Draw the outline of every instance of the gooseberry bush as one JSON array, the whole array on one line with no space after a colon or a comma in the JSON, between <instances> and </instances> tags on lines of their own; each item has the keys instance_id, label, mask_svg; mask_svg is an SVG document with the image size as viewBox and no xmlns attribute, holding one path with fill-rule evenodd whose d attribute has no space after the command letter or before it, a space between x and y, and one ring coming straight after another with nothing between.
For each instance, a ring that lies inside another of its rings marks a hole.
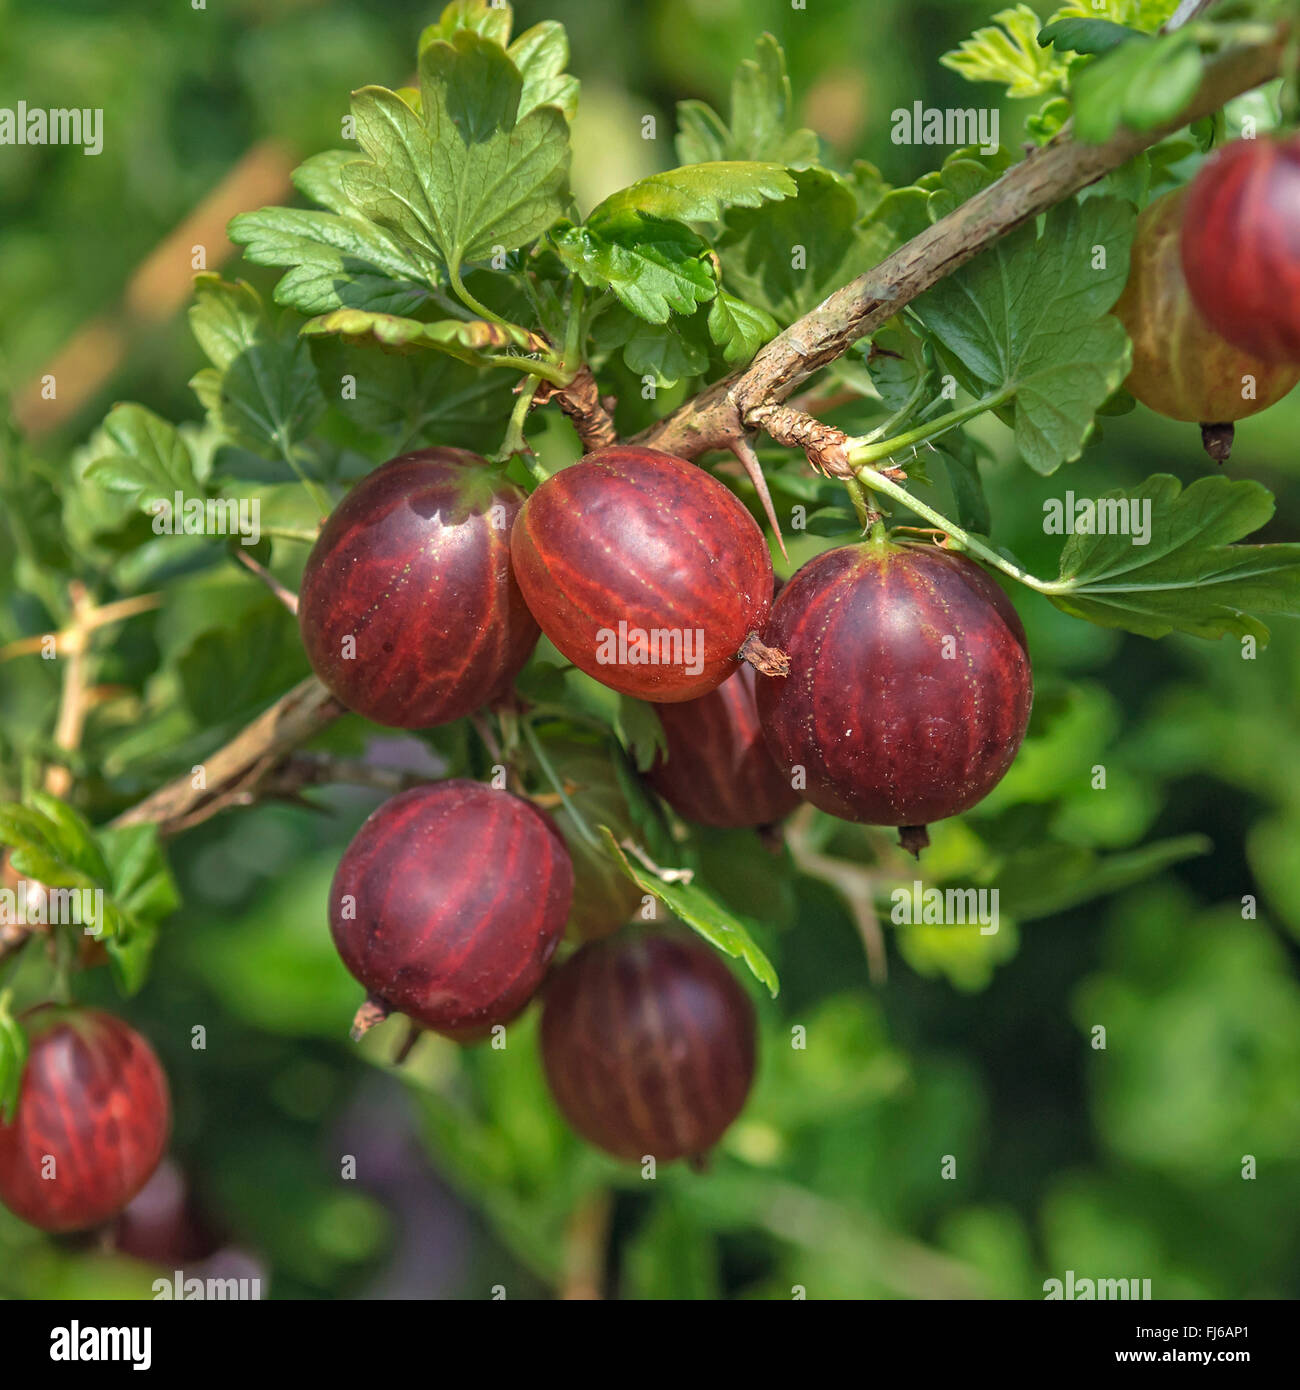
<instances>
[{"instance_id":1,"label":"gooseberry bush","mask_svg":"<svg viewBox=\"0 0 1300 1390\"><path fill-rule=\"evenodd\" d=\"M559 1112L583 1139L646 1178L677 1158L705 1168L763 1069L756 1038L799 941L784 939L788 902L821 882L850 903L874 962L894 890L914 883L1000 893L1002 931L1130 884L1205 848L1194 836L1112 851L1057 830L1012 785L1021 744L1050 737L1059 701L1034 711L1033 656L1021 612L1035 604L1153 641L1175 633L1263 646L1266 616L1300 613L1300 543L1250 540L1272 517L1271 494L1241 472L1232 433L1300 381L1300 156L1239 99L1282 78L1282 110L1295 96L1286 4L1069 3L1045 26L1022 4L944 59L961 76L1038 99L1028 148L960 148L912 186L890 187L870 163L838 168L818 134L797 125L781 47L765 34L736 76L729 112L680 103L673 166L580 208L569 191L570 129L580 98L562 26L547 21L516 35L508 5L458 0L420 35L412 86L357 88L339 142L296 168L297 205L244 211L228 234L275 289L200 272L189 320L201 354L195 417L178 423L122 402L57 475L11 427L4 442L6 497L26 496L14 537L7 673L52 657L58 680L31 695L40 712L0 745L5 885L34 903L97 895L93 924L41 914L0 926L0 1202L46 1230L89 1229L119 1214L161 1160L168 1130L168 1087L146 1041L120 1021L74 1004L88 971L107 969L124 997L146 984L155 942L182 907L169 864L195 825L265 799L311 808L313 788L347 782L386 793L341 857L328 901L309 906L357 984L354 1037L402 1014L405 1058L426 1030L483 1055L533 1048ZM1000 456L1043 478L1105 453L1107 420L1139 405L1202 429L1166 470L1092 501L1045 578L1006 548L981 480ZM385 731L400 731L434 771L384 763ZM995 932L960 923L984 963L1001 958ZM445 1132L463 1172L475 1167L473 1141ZM59 1069L77 1065L87 1096L60 1092ZM361 1045L381 1062L388 1027Z\"/></svg>"}]
</instances>

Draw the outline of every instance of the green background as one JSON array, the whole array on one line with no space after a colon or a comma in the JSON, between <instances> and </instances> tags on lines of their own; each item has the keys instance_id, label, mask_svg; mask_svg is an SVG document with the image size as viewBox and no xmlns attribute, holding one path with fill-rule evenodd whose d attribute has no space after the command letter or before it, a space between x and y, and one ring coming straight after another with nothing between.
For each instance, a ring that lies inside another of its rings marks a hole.
<instances>
[{"instance_id":1,"label":"green background","mask_svg":"<svg viewBox=\"0 0 1300 1390\"><path fill-rule=\"evenodd\" d=\"M345 1035L359 992L336 959L326 930L325 893L341 848L379 797L353 790L317 794L325 814L274 806L220 817L170 846L186 905L168 921L144 992L116 1003L105 970L85 980L85 995L121 1010L154 1041L170 1074L177 1112L173 1150L223 1243L254 1255L275 1297L529 1297L565 1290L587 1225L611 1220L602 1284L619 1297L974 1297L1039 1298L1049 1277L1150 1278L1155 1297L1294 1297L1300 1294L1300 718L1300 640L1285 620L1253 660L1234 641L1146 640L1088 626L1023 591L1016 595L1034 654L1039 703L1026 751L986 809L1088 850L1120 851L1160 838L1200 832L1213 850L1112 895L1044 916L1028 906L998 934L887 926L889 979L872 984L854 920L836 891L808 879L780 881L749 834L716 835L708 853L734 907L760 917L784 986L778 1001L759 1000L763 1058L754 1097L703 1176L667 1168L650 1184L581 1146L564 1128L542 1086L528 1020L501 1054L424 1039L400 1073L389 1068L395 1025L356 1048ZM91 316L112 312L130 272L254 142L276 135L301 155L334 145L351 87L405 82L428 4L235 0L200 11L142 3L0 3L0 92L33 105L103 106L106 151L0 148L0 367L22 384ZM674 101L697 96L724 110L731 73L765 28L784 43L803 122L827 135L840 161L866 156L898 184L924 173L944 152L889 143L895 106L993 104L997 89L968 87L937 61L989 14L958 0L822 0L799 13L784 0L553 1L517 5L517 30L548 17L566 23L584 95L575 134L574 186L583 208L642 173L671 166ZM1060 539L1042 534L1042 502L1069 487L1088 497L1165 470L1188 482L1213 470L1195 434L1141 410L1111 421L1080 462L1045 480L1016 462L998 425L984 432L999 458L985 470L997 535L1038 573L1053 572ZM148 1293L157 1269L77 1240L48 1241L0 1210L0 1294L18 1297ZM182 318L130 334L131 351L105 393L37 451L55 473L113 400L135 399L177 421L200 416L186 383L202 360ZM1258 478L1277 494L1279 514L1258 540L1300 536L1300 395L1241 427L1230 472ZM17 667L0 666L0 713L17 730L57 688L19 690ZM930 868L960 862L970 847L960 824L938 830ZM224 267L269 291L275 275L234 261ZM1003 143L1013 144L1025 105L1004 106ZM8 592L5 636L26 630ZM1026 864L1026 898L1052 897ZM807 1050L790 1048L793 1026L807 1029Z\"/></svg>"}]
</instances>

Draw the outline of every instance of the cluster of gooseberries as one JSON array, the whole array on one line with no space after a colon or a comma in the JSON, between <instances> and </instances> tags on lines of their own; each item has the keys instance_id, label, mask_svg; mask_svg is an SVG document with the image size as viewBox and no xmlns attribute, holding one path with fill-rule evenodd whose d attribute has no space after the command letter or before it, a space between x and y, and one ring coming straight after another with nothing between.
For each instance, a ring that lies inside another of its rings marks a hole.
<instances>
[{"instance_id":1,"label":"cluster of gooseberries","mask_svg":"<svg viewBox=\"0 0 1300 1390\"><path fill-rule=\"evenodd\" d=\"M612 446L560 471L526 497L496 465L458 448L432 448L389 461L357 485L329 517L305 567L298 612L305 649L319 678L346 707L384 726L430 729L506 699L542 632L576 668L619 693L656 703L665 744L646 782L683 819L722 828L772 826L804 800L837 817L901 829L906 845L923 845L925 824L972 808L1005 774L1026 731L1033 685L1023 629L999 585L962 553L881 533L807 562L778 594L762 532L726 486L685 460L647 449ZM640 889L527 796L456 778L407 790L376 809L343 854L330 895L331 930L344 964L366 989L371 1017L399 1010L419 1026L468 1044L515 1018L540 991L542 1065L560 1111L587 1140L621 1159L702 1157L742 1109L754 1074L757 1029L751 1000L719 956L689 934L629 926ZM1300 139L1237 141L1209 160L1191 186L1154 201L1139 218L1129 282L1116 309L1135 345L1129 392L1161 414L1203 424L1211 451L1226 458L1233 423L1281 399L1300 375ZM157 1169L171 1123L167 1082L149 1044L124 1022L96 1010L45 1005L24 1017L31 1047L14 1116L0 1125L0 1201L28 1222L54 1232L98 1226L121 1212ZM568 756L566 777L600 784L601 756L581 747ZM646 656L645 634L672 634L673 643ZM553 958L567 934L575 949L558 967Z\"/></svg>"},{"instance_id":2,"label":"cluster of gooseberries","mask_svg":"<svg viewBox=\"0 0 1300 1390\"><path fill-rule=\"evenodd\" d=\"M1115 310L1133 342L1133 367L1125 387L1137 400L1170 419L1201 423L1207 452L1221 462L1230 455L1234 422L1266 409L1287 395L1300 379L1300 149L1300 137L1233 141L1208 160L1191 184L1154 200L1139 217L1127 286Z\"/></svg>"},{"instance_id":3,"label":"cluster of gooseberries","mask_svg":"<svg viewBox=\"0 0 1300 1390\"><path fill-rule=\"evenodd\" d=\"M616 692L655 703L665 739L647 783L683 819L720 827L771 827L806 800L835 815L921 834L925 824L975 805L1005 773L1025 732L1033 689L1023 630L1004 592L969 558L934 545L875 536L810 562L778 593L765 537L737 496L710 474L668 453L619 445L590 453L523 496L497 465L457 450L432 449L390 461L361 482L329 518L306 565L298 616L315 672L344 705L383 724L419 728L456 719L507 694L542 632L570 664ZM457 778L408 789L377 808L345 851L331 888L330 925L343 962L368 992L359 1027L392 1011L461 1043L484 1038L542 992L541 1049L546 1077L563 1115L591 1142L622 1158L701 1158L741 1110L754 1071L755 1017L747 995L718 955L688 935L628 925L641 893L612 863L561 832L549 811L524 794ZM563 764L565 778L600 780L598 753L579 750ZM551 962L566 935L577 949L554 970Z\"/></svg>"}]
</instances>

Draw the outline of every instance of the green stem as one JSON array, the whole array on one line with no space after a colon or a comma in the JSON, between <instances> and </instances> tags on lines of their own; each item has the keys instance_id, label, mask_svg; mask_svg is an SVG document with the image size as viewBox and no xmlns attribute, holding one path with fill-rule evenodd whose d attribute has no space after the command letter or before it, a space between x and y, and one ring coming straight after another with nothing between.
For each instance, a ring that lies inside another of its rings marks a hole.
<instances>
[{"instance_id":1,"label":"green stem","mask_svg":"<svg viewBox=\"0 0 1300 1390\"><path fill-rule=\"evenodd\" d=\"M530 720L524 719L521 723L522 730L540 769L557 794L582 838L597 850L603 850L603 844L590 828L565 791L562 783L536 735Z\"/></svg>"},{"instance_id":2,"label":"green stem","mask_svg":"<svg viewBox=\"0 0 1300 1390\"><path fill-rule=\"evenodd\" d=\"M526 384L522 383L515 405L512 410L507 431L500 450L494 457L495 461L504 462L508 460L515 454L527 455L531 452L527 445L524 434L524 425L536 393L540 386L540 379L535 378Z\"/></svg>"},{"instance_id":3,"label":"green stem","mask_svg":"<svg viewBox=\"0 0 1300 1390\"><path fill-rule=\"evenodd\" d=\"M497 367L508 367L546 380L559 387L567 386L572 378L572 372L566 370L563 365L521 357L498 357L492 359L490 365ZM453 289L466 306L481 318L526 338L527 330L497 314L475 298L464 285L458 265L451 263L448 267L449 279Z\"/></svg>"},{"instance_id":4,"label":"green stem","mask_svg":"<svg viewBox=\"0 0 1300 1390\"><path fill-rule=\"evenodd\" d=\"M474 313L483 319L511 329L519 328L493 311L476 299L465 286L461 277L459 263L453 262L448 265L449 282L459 299Z\"/></svg>"},{"instance_id":5,"label":"green stem","mask_svg":"<svg viewBox=\"0 0 1300 1390\"><path fill-rule=\"evenodd\" d=\"M569 318L567 323L562 365L569 372L576 373L581 363L581 352L583 337L583 311L585 295L584 285L580 278L575 277L572 283Z\"/></svg>"},{"instance_id":6,"label":"green stem","mask_svg":"<svg viewBox=\"0 0 1300 1390\"><path fill-rule=\"evenodd\" d=\"M66 927L61 928L52 926L50 930L54 941L55 973L52 988L52 992L59 1003L70 1004L72 1000L71 976L77 952L77 944Z\"/></svg>"},{"instance_id":7,"label":"green stem","mask_svg":"<svg viewBox=\"0 0 1300 1390\"><path fill-rule=\"evenodd\" d=\"M1005 392L985 398L951 412L903 434L872 443L869 437L850 442L849 461L856 465L870 465L922 444L958 426L968 420L998 407L1010 398L1011 392Z\"/></svg>"},{"instance_id":8,"label":"green stem","mask_svg":"<svg viewBox=\"0 0 1300 1390\"><path fill-rule=\"evenodd\" d=\"M309 494L322 519L328 516L333 507L328 496L313 479L308 476L293 456L293 451L278 429L275 435L282 457Z\"/></svg>"},{"instance_id":9,"label":"green stem","mask_svg":"<svg viewBox=\"0 0 1300 1390\"><path fill-rule=\"evenodd\" d=\"M494 367L504 367L543 379L560 388L569 386L573 374L566 372L563 368L547 362L523 357L493 357L487 365Z\"/></svg>"},{"instance_id":10,"label":"green stem","mask_svg":"<svg viewBox=\"0 0 1300 1390\"><path fill-rule=\"evenodd\" d=\"M886 421L862 437L862 442L869 444L887 437L910 418L930 387L929 376L921 364L917 362L918 377L914 388L902 407L891 415Z\"/></svg>"},{"instance_id":11,"label":"green stem","mask_svg":"<svg viewBox=\"0 0 1300 1390\"><path fill-rule=\"evenodd\" d=\"M857 478L853 477L844 480L861 529L865 533L872 523L875 513L871 506L866 488Z\"/></svg>"},{"instance_id":12,"label":"green stem","mask_svg":"<svg viewBox=\"0 0 1300 1390\"><path fill-rule=\"evenodd\" d=\"M283 527L267 526L261 526L261 535L289 540L298 541L309 544L314 544L319 535L319 531Z\"/></svg>"},{"instance_id":13,"label":"green stem","mask_svg":"<svg viewBox=\"0 0 1300 1390\"><path fill-rule=\"evenodd\" d=\"M869 488L892 498L927 520L958 542L967 550L1019 582L1036 591L1047 595L1069 592L1074 586L1068 581L1044 581L1026 572L934 509L922 502L902 486L870 467L859 467L856 474L857 480Z\"/></svg>"}]
</instances>

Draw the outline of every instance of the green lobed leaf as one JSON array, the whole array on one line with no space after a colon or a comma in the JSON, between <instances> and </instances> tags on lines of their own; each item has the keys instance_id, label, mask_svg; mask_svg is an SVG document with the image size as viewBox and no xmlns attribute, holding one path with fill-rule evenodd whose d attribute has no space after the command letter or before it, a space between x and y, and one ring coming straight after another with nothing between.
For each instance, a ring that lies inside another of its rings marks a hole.
<instances>
[{"instance_id":1,"label":"green lobed leaf","mask_svg":"<svg viewBox=\"0 0 1300 1390\"><path fill-rule=\"evenodd\" d=\"M879 262L878 249L859 228L859 204L853 186L840 176L822 169L807 169L793 174L794 196L755 210L740 208L729 211L725 219L725 228L716 245L726 288L741 300L772 315L780 324L789 324L821 302L833 290Z\"/></svg>"},{"instance_id":2,"label":"green lobed leaf","mask_svg":"<svg viewBox=\"0 0 1300 1390\"><path fill-rule=\"evenodd\" d=\"M545 345L528 331L509 325L500 325L482 320L448 320L431 323L390 315L342 308L308 321L300 330L304 337L337 336L352 344L371 343L398 352L439 351L473 366L490 366L497 350L514 350L518 355L541 350Z\"/></svg>"},{"instance_id":3,"label":"green lobed leaf","mask_svg":"<svg viewBox=\"0 0 1300 1390\"><path fill-rule=\"evenodd\" d=\"M290 267L275 287L275 301L313 315L347 307L402 314L411 312L428 301L431 287L445 279L438 258L418 255L365 217L350 201L342 185L342 169L360 158L358 152L330 150L308 158L292 172L294 187L326 212L272 207L236 216L227 228L231 240L245 246L245 254L253 263Z\"/></svg>"},{"instance_id":4,"label":"green lobed leaf","mask_svg":"<svg viewBox=\"0 0 1300 1390\"><path fill-rule=\"evenodd\" d=\"M421 111L417 113L395 93L379 87L364 87L352 97L357 137L367 158L342 166L339 176L349 199L370 219L422 253L458 272L465 263L488 259L498 248L510 251L529 244L549 228L563 212L567 195L569 148L566 116L555 106L540 106L519 117L523 78L499 44L461 28L448 39L431 40L420 54Z\"/></svg>"},{"instance_id":5,"label":"green lobed leaf","mask_svg":"<svg viewBox=\"0 0 1300 1390\"><path fill-rule=\"evenodd\" d=\"M691 881L669 881L647 868L637 859L624 850L608 827L600 826L599 832L626 873L647 892L662 901L676 917L690 926L714 946L731 956L741 958L756 978L767 987L773 997L779 992L779 982L770 961L754 941L743 921L724 907L704 889Z\"/></svg>"},{"instance_id":6,"label":"green lobed leaf","mask_svg":"<svg viewBox=\"0 0 1300 1390\"><path fill-rule=\"evenodd\" d=\"M179 895L157 841L157 828L152 826L96 830L73 808L54 796L38 791L31 794L31 805L0 803L0 842L11 847L10 862L16 872L50 889L82 889L102 892L102 915L95 921L86 918L83 926L105 941L112 959L121 958L114 971L125 992L133 992L142 981L157 923L179 906Z\"/></svg>"},{"instance_id":7,"label":"green lobed leaf","mask_svg":"<svg viewBox=\"0 0 1300 1390\"><path fill-rule=\"evenodd\" d=\"M341 174L343 167L358 160L361 156L354 150L327 150L308 157L293 170L290 177L295 188L312 202L333 213L359 218L357 211L349 199L343 187Z\"/></svg>"},{"instance_id":8,"label":"green lobed leaf","mask_svg":"<svg viewBox=\"0 0 1300 1390\"><path fill-rule=\"evenodd\" d=\"M48 840L62 862L69 864L100 883L107 885L109 878L108 867L90 824L75 810L65 802L46 792L37 790L30 794L29 801L34 812L46 820Z\"/></svg>"},{"instance_id":9,"label":"green lobed leaf","mask_svg":"<svg viewBox=\"0 0 1300 1390\"><path fill-rule=\"evenodd\" d=\"M1053 17L1054 21L1071 17L1082 17L1092 20L1106 20L1133 30L1152 33L1163 26L1173 15L1183 0L1068 0Z\"/></svg>"},{"instance_id":10,"label":"green lobed leaf","mask_svg":"<svg viewBox=\"0 0 1300 1390\"><path fill-rule=\"evenodd\" d=\"M934 372L933 353L929 345L909 328L902 317L892 320L873 336L865 351L866 365L871 383L884 404L891 412L898 412L914 397L925 398L927 391L920 383L923 376L928 383Z\"/></svg>"},{"instance_id":11,"label":"green lobed leaf","mask_svg":"<svg viewBox=\"0 0 1300 1390\"><path fill-rule=\"evenodd\" d=\"M153 503L161 498L170 503L177 491L188 497L202 496L204 490L196 477L191 452L175 427L143 406L124 402L111 408L93 442L94 456L82 475L104 489L128 497L140 510L151 511Z\"/></svg>"},{"instance_id":12,"label":"green lobed leaf","mask_svg":"<svg viewBox=\"0 0 1300 1390\"><path fill-rule=\"evenodd\" d=\"M685 101L678 104L677 154L685 165L727 160L771 161L791 168L803 168L818 161L821 142L814 131L796 127L793 96L782 49L772 34L763 33L756 43L756 58L741 61L731 84L730 127L704 101Z\"/></svg>"},{"instance_id":13,"label":"green lobed leaf","mask_svg":"<svg viewBox=\"0 0 1300 1390\"><path fill-rule=\"evenodd\" d=\"M699 304L714 298L717 288L712 271L706 260L708 246L695 232L679 223L645 218L629 220L618 226L608 225L598 232L589 227L563 223L551 233L551 242L561 261L591 288L609 288L629 311L650 323L666 323L672 313L691 315Z\"/></svg>"},{"instance_id":14,"label":"green lobed leaf","mask_svg":"<svg viewBox=\"0 0 1300 1390\"><path fill-rule=\"evenodd\" d=\"M458 31L467 30L480 35L503 47L509 42L513 24L513 7L504 0L452 0L443 10L438 21L422 30L417 46L421 53L432 43L451 39Z\"/></svg>"},{"instance_id":15,"label":"green lobed leaf","mask_svg":"<svg viewBox=\"0 0 1300 1390\"><path fill-rule=\"evenodd\" d=\"M1042 28L1037 37L1042 47L1053 46L1059 51L1096 55L1108 52L1135 36L1134 30L1108 20L1092 18L1067 18L1054 19Z\"/></svg>"},{"instance_id":16,"label":"green lobed leaf","mask_svg":"<svg viewBox=\"0 0 1300 1390\"><path fill-rule=\"evenodd\" d=\"M832 506L819 508L808 515L801 530L809 534L821 537L845 537L855 534L860 537L862 533L862 525L853 509L847 506Z\"/></svg>"},{"instance_id":17,"label":"green lobed leaf","mask_svg":"<svg viewBox=\"0 0 1300 1390\"><path fill-rule=\"evenodd\" d=\"M180 907L180 895L161 845L156 824L144 824L119 827L107 826L96 832L108 864L110 884L114 898L123 911L138 921L158 922Z\"/></svg>"},{"instance_id":18,"label":"green lobed leaf","mask_svg":"<svg viewBox=\"0 0 1300 1390\"><path fill-rule=\"evenodd\" d=\"M117 932L105 942L105 948L116 987L125 998L137 994L146 981L158 937L157 924L147 923L127 933Z\"/></svg>"},{"instance_id":19,"label":"green lobed leaf","mask_svg":"<svg viewBox=\"0 0 1300 1390\"><path fill-rule=\"evenodd\" d=\"M632 219L644 218L682 222L716 221L730 207L755 207L794 196L797 190L791 174L781 164L753 161L717 161L682 167L643 178L605 199L590 213L585 225L598 232L625 225Z\"/></svg>"},{"instance_id":20,"label":"green lobed leaf","mask_svg":"<svg viewBox=\"0 0 1300 1390\"><path fill-rule=\"evenodd\" d=\"M97 859L92 843L88 846L77 830L75 820L62 823L42 810L17 803L0 803L0 843L10 847L10 863L15 870L29 879L52 888L91 888L104 885L106 875L99 877L91 870L103 868L102 859Z\"/></svg>"},{"instance_id":21,"label":"green lobed leaf","mask_svg":"<svg viewBox=\"0 0 1300 1390\"><path fill-rule=\"evenodd\" d=\"M721 289L711 304L708 316L708 328L713 341L722 348L724 358L731 367L745 366L752 359L759 349L777 335L781 327L773 317L764 310L732 295Z\"/></svg>"},{"instance_id":22,"label":"green lobed leaf","mask_svg":"<svg viewBox=\"0 0 1300 1390\"><path fill-rule=\"evenodd\" d=\"M1093 428L1094 416L1127 377L1131 350L1120 322L1109 314L1126 281L1135 210L1130 205L1108 197L1059 204L1047 214L1041 236L1032 224L1020 229L920 297L913 306L966 390L979 397L1011 404L1009 417L1022 458L1036 471L1048 475L1080 454ZM1098 248L1104 248L1104 263L1098 265Z\"/></svg>"},{"instance_id":23,"label":"green lobed leaf","mask_svg":"<svg viewBox=\"0 0 1300 1390\"><path fill-rule=\"evenodd\" d=\"M652 376L661 387L707 372L709 364L708 344L696 315L686 318L679 316L664 323L649 323L618 304L600 316L593 332L593 342L602 349L621 349L624 361L630 371L641 377Z\"/></svg>"},{"instance_id":24,"label":"green lobed leaf","mask_svg":"<svg viewBox=\"0 0 1300 1390\"><path fill-rule=\"evenodd\" d=\"M1060 89L1066 77L1066 65L1039 46L1038 38L1041 22L1037 13L1026 4L1022 3L993 15L993 24L978 30L954 51L943 55L939 62L969 81L997 83L1005 86L1010 97L1030 97L1046 95Z\"/></svg>"},{"instance_id":25,"label":"green lobed leaf","mask_svg":"<svg viewBox=\"0 0 1300 1390\"><path fill-rule=\"evenodd\" d=\"M990 535L992 528L990 509L979 470L977 453L968 436L958 431L954 431L934 441L934 447L941 457L956 504L958 524L966 531L983 536Z\"/></svg>"},{"instance_id":26,"label":"green lobed leaf","mask_svg":"<svg viewBox=\"0 0 1300 1390\"><path fill-rule=\"evenodd\" d=\"M196 303L188 313L193 334L213 366L198 373L191 383L223 437L266 458L287 457L309 435L325 408L307 344L299 338L294 322L271 322L256 291L245 282L230 283L211 273L196 276Z\"/></svg>"},{"instance_id":27,"label":"green lobed leaf","mask_svg":"<svg viewBox=\"0 0 1300 1390\"><path fill-rule=\"evenodd\" d=\"M235 216L228 228L229 239L244 246L247 259L258 265L290 267L275 286L275 301L305 314L321 314L341 307L406 315L429 301L429 286L439 281L438 262L418 259L382 229L353 212L341 215L328 212L273 207Z\"/></svg>"},{"instance_id":28,"label":"green lobed leaf","mask_svg":"<svg viewBox=\"0 0 1300 1390\"><path fill-rule=\"evenodd\" d=\"M626 695L620 695L616 725L619 737L639 772L647 772L660 753L665 753L667 747L663 728L654 705Z\"/></svg>"},{"instance_id":29,"label":"green lobed leaf","mask_svg":"<svg viewBox=\"0 0 1300 1390\"><path fill-rule=\"evenodd\" d=\"M238 622L203 632L178 659L176 667L184 703L200 726L220 727L250 716L308 673L306 659L296 638L296 624L276 598L266 594L256 605L242 614Z\"/></svg>"},{"instance_id":30,"label":"green lobed leaf","mask_svg":"<svg viewBox=\"0 0 1300 1390\"><path fill-rule=\"evenodd\" d=\"M705 102L692 99L677 103L678 129L674 144L678 158L685 164L724 160L734 153L731 133L722 117Z\"/></svg>"},{"instance_id":31,"label":"green lobed leaf","mask_svg":"<svg viewBox=\"0 0 1300 1390\"><path fill-rule=\"evenodd\" d=\"M578 78L564 72L570 56L567 34L563 25L555 21L543 21L521 34L506 51L522 76L522 86L518 114L521 118L537 107L547 105L558 107L570 122L576 116L580 87Z\"/></svg>"},{"instance_id":32,"label":"green lobed leaf","mask_svg":"<svg viewBox=\"0 0 1300 1390\"><path fill-rule=\"evenodd\" d=\"M1101 143L1111 138L1121 126L1140 131L1153 129L1176 119L1195 93L1203 77L1204 61L1195 38L1182 30L1158 39L1138 35L1080 71L1072 86L1075 137L1086 143Z\"/></svg>"},{"instance_id":33,"label":"green lobed leaf","mask_svg":"<svg viewBox=\"0 0 1300 1390\"><path fill-rule=\"evenodd\" d=\"M1103 626L1118 627L1149 637L1161 637L1175 630L1206 638L1249 635L1265 643L1269 629L1250 614L1277 613L1300 617L1300 543L1257 545L1231 544L1264 525L1275 511L1271 494L1260 483L1218 476L1202 478L1184 489L1178 479L1164 474L1148 477L1137 489L1105 493L1098 506L1136 503L1150 514L1150 541L1134 546L1131 535L1112 527L1105 533L1072 534L1060 557L1060 583L1067 590L1049 595L1060 609Z\"/></svg>"},{"instance_id":34,"label":"green lobed leaf","mask_svg":"<svg viewBox=\"0 0 1300 1390\"><path fill-rule=\"evenodd\" d=\"M338 336L313 336L311 340L323 393L339 398L344 376L356 383L354 399L337 399L335 408L362 429L379 433L385 439L379 457L392 457L407 450L456 439L460 446L487 453L499 445L503 424L512 407L512 375L507 372L484 372L443 352L376 352L353 346ZM304 495L299 486L290 491L295 505L301 505ZM273 524L263 501L263 523Z\"/></svg>"}]
</instances>

